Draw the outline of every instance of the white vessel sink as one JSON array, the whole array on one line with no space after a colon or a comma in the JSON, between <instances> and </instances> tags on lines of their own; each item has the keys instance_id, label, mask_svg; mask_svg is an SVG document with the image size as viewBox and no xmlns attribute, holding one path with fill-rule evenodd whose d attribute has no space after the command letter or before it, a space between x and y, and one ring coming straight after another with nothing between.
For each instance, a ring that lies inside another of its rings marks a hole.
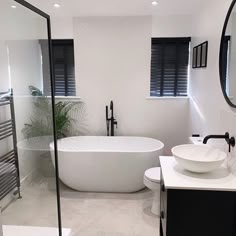
<instances>
[{"instance_id":1,"label":"white vessel sink","mask_svg":"<svg viewBox=\"0 0 236 236\"><path fill-rule=\"evenodd\" d=\"M220 167L223 163L227 157L226 153L216 148L212 147L208 145L202 145L186 144L184 145L180 145L173 148L172 149L172 153L179 165L183 168L189 171L199 173L204 173L212 171Z\"/></svg>"}]
</instances>

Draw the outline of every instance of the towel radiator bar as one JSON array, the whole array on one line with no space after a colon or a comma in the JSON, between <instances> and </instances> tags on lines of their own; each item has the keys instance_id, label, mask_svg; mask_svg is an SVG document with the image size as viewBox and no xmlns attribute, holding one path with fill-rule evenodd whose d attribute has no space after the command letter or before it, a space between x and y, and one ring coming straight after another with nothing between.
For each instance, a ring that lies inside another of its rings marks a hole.
<instances>
[{"instance_id":1,"label":"towel radiator bar","mask_svg":"<svg viewBox=\"0 0 236 236\"><path fill-rule=\"evenodd\" d=\"M4 198L10 193L15 190L14 194L18 194L18 197L21 198L20 189L20 179L19 166L17 146L16 126L15 121L14 101L13 96L13 91L12 89L7 92L0 92L0 107L10 105L10 114L11 118L10 119L0 123L0 141L8 138L12 136L13 145L13 149L1 156L0 157L0 201Z\"/></svg>"}]
</instances>

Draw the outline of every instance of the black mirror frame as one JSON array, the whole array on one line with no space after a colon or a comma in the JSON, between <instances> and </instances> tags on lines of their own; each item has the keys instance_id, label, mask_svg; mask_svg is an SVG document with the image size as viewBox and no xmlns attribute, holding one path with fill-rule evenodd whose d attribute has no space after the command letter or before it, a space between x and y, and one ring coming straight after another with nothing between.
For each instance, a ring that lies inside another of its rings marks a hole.
<instances>
[{"instance_id":1,"label":"black mirror frame","mask_svg":"<svg viewBox=\"0 0 236 236\"><path fill-rule=\"evenodd\" d=\"M231 107L236 108L236 104L233 104L229 98L225 90L224 86L223 77L222 73L223 73L222 69L223 57L223 46L224 38L227 27L231 14L236 3L236 0L233 0L230 6L226 16L223 28L221 39L220 49L219 62L219 67L220 79L221 87L224 97L227 102Z\"/></svg>"}]
</instances>

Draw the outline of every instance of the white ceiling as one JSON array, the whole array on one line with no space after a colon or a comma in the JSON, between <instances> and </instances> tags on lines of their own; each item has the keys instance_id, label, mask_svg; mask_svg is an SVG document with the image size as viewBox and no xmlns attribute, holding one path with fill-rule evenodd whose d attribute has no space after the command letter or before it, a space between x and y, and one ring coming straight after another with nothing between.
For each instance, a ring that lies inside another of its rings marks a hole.
<instances>
[{"instance_id":1,"label":"white ceiling","mask_svg":"<svg viewBox=\"0 0 236 236\"><path fill-rule=\"evenodd\" d=\"M121 16L128 15L126 16L139 15L166 15L193 14L200 10L201 8L206 2L212 0L159 0L158 6L153 7L151 3L153 0L27 0L31 3L44 11L50 15L55 16ZM61 7L57 9L53 7L53 3L57 2L61 2Z\"/></svg>"}]
</instances>

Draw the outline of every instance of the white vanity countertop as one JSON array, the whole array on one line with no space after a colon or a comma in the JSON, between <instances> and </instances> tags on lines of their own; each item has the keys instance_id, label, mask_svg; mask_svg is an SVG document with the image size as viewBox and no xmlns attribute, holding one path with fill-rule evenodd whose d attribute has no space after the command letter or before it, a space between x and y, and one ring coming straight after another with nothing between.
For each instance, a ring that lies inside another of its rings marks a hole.
<instances>
[{"instance_id":1,"label":"white vanity countertop","mask_svg":"<svg viewBox=\"0 0 236 236\"><path fill-rule=\"evenodd\" d=\"M194 190L198 190L221 191L236 191L236 176L229 172L227 168L223 166L216 170L208 173L200 174L190 172L183 169L179 166L174 157L170 156L161 156L160 159L161 166L165 187L167 189L173 189Z\"/></svg>"}]
</instances>

